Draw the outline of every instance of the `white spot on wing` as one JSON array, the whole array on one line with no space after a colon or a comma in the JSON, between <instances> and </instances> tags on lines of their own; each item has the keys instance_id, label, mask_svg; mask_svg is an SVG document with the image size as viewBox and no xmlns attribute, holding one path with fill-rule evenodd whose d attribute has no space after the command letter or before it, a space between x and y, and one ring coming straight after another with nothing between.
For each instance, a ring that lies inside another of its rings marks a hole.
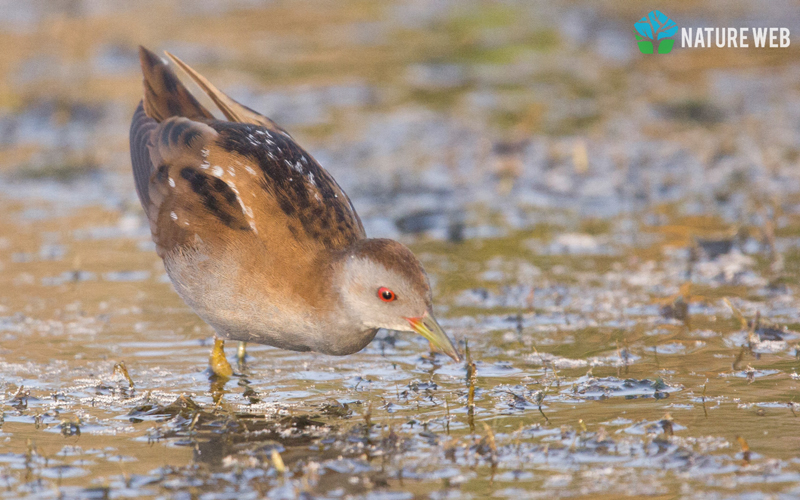
<instances>
[{"instance_id":1,"label":"white spot on wing","mask_svg":"<svg viewBox=\"0 0 800 500\"><path fill-rule=\"evenodd\" d=\"M168 183L170 187L175 188L176 185L174 179L171 177L168 178Z\"/></svg>"},{"instance_id":2,"label":"white spot on wing","mask_svg":"<svg viewBox=\"0 0 800 500\"><path fill-rule=\"evenodd\" d=\"M177 220L178 218L177 214L173 211L171 211L170 214L170 218L173 220Z\"/></svg>"},{"instance_id":3,"label":"white spot on wing","mask_svg":"<svg viewBox=\"0 0 800 500\"><path fill-rule=\"evenodd\" d=\"M302 175L304 171L303 167L301 166L299 162L293 163L290 161L284 158L284 162L288 168L289 167L297 173Z\"/></svg>"},{"instance_id":4,"label":"white spot on wing","mask_svg":"<svg viewBox=\"0 0 800 500\"><path fill-rule=\"evenodd\" d=\"M225 182L236 195L236 199L240 206L243 214L249 219L248 222L250 227L254 232L254 233L258 234L254 219L254 215L252 209L246 206L243 201L239 191L233 181L229 181L231 180Z\"/></svg>"},{"instance_id":5,"label":"white spot on wing","mask_svg":"<svg viewBox=\"0 0 800 500\"><path fill-rule=\"evenodd\" d=\"M224 174L223 168L219 166L215 166L213 167L212 168L212 175L213 175L217 177L222 177Z\"/></svg>"}]
</instances>

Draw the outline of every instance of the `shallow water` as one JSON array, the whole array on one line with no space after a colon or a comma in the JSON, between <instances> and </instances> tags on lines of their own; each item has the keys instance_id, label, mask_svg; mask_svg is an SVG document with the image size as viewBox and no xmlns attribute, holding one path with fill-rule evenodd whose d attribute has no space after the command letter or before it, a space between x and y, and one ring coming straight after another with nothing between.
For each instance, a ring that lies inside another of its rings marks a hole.
<instances>
[{"instance_id":1,"label":"shallow water","mask_svg":"<svg viewBox=\"0 0 800 500\"><path fill-rule=\"evenodd\" d=\"M95 5L3 9L3 46L17 47L0 86L0 212L0 455L0 498L343 498L518 498L643 495L718 498L792 498L800 495L798 368L798 287L800 96L796 50L770 54L721 51L717 58L683 52L655 63L627 49L628 20L644 15L610 3L389 3L227 4L208 0L200 6L163 2L109 10ZM176 296L156 254L132 187L125 130L139 91L135 44L174 51L242 100L285 124L349 192L371 236L397 237L418 253L434 283L437 316L475 367L429 353L427 342L410 334L383 332L363 352L340 359L249 344L246 363L228 383L210 381L206 369L213 332ZM730 5L710 3L701 8L676 3L670 12L683 19L723 19ZM799 26L797 16L737 3L739 18ZM187 20L168 31L160 25L165 15Z\"/></svg>"}]
</instances>

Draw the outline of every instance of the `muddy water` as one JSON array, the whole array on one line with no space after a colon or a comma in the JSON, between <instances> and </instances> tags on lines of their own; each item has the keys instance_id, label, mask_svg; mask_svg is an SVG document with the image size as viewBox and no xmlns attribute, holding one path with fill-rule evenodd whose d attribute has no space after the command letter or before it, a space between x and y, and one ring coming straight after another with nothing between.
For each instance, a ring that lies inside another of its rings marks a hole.
<instances>
[{"instance_id":1,"label":"muddy water","mask_svg":"<svg viewBox=\"0 0 800 500\"><path fill-rule=\"evenodd\" d=\"M2 11L2 46L15 48L0 61L0 131L0 494L1 498L342 498L518 498L641 495L703 497L791 498L800 495L800 437L798 284L800 97L796 48L780 52L678 52L657 60L637 54L629 25L644 14L613 3L370 3L234 4L210 1L188 7L185 3L38 5L35 1ZM426 342L409 334L382 332L363 352L340 359L249 345L247 361L227 384L209 380L206 368L212 333L176 296L155 253L130 178L125 130L139 93L135 46L139 43L175 52L243 101L277 119L329 169L351 195L370 235L399 238L420 256L434 283L437 317L470 358L464 365L430 353ZM701 8L679 3L669 9L679 24L706 18L800 27L791 10L710 3Z\"/></svg>"}]
</instances>

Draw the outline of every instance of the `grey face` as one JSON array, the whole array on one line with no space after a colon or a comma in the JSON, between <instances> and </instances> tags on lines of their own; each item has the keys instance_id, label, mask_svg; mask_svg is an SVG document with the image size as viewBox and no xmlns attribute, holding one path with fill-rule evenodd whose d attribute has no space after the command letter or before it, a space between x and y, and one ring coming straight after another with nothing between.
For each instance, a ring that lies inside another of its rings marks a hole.
<instances>
[{"instance_id":1,"label":"grey face","mask_svg":"<svg viewBox=\"0 0 800 500\"><path fill-rule=\"evenodd\" d=\"M402 273L388 268L368 256L353 256L348 257L344 264L340 285L341 298L346 308L364 326L370 328L382 328L401 331L412 331L418 333L430 341L436 347L456 361L460 360L457 350L438 324L432 314L431 293L429 282L424 272L418 276L414 273Z\"/></svg>"},{"instance_id":2,"label":"grey face","mask_svg":"<svg viewBox=\"0 0 800 500\"><path fill-rule=\"evenodd\" d=\"M421 317L430 311L431 307L430 287L426 280L423 287L418 283L411 283L409 278L386 268L383 264L376 262L368 257L350 256L345 263L340 292L345 305L353 315L367 327L374 328L383 328L404 331L412 331L408 318Z\"/></svg>"}]
</instances>

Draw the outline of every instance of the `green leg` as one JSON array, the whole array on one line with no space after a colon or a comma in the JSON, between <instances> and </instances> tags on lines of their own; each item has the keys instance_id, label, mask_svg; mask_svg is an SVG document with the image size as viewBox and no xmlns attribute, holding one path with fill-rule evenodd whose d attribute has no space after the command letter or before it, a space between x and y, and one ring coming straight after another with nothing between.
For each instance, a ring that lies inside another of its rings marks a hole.
<instances>
[{"instance_id":1,"label":"green leg","mask_svg":"<svg viewBox=\"0 0 800 500\"><path fill-rule=\"evenodd\" d=\"M214 375L223 378L230 378L233 374L232 367L225 357L224 346L224 340L219 338L215 338L214 345L209 360L209 365Z\"/></svg>"},{"instance_id":2,"label":"green leg","mask_svg":"<svg viewBox=\"0 0 800 500\"><path fill-rule=\"evenodd\" d=\"M246 356L246 342L239 340L237 350L237 360L240 367L244 365Z\"/></svg>"}]
</instances>

